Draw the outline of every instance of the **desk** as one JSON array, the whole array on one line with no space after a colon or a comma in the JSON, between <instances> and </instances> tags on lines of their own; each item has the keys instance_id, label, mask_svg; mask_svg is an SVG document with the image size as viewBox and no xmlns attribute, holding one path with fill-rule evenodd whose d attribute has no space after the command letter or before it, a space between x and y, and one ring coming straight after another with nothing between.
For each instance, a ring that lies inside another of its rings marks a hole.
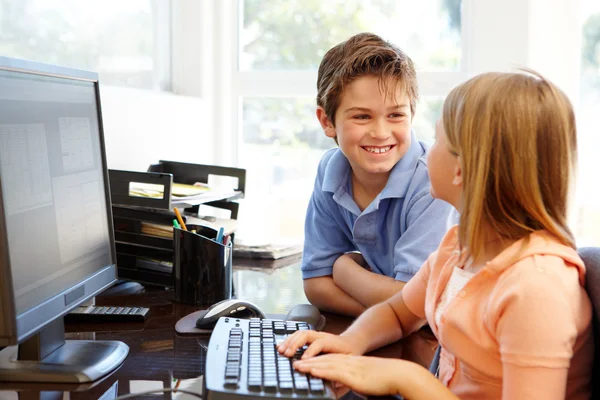
<instances>
[{"instance_id":1,"label":"desk","mask_svg":"<svg viewBox=\"0 0 600 400\"><path fill-rule=\"evenodd\" d=\"M72 400L89 399L113 399L109 394L114 389L120 394L175 386L177 379L181 380L179 388L201 392L206 350L210 336L180 336L173 330L177 319L201 308L171 302L172 291L149 291L131 296L97 297L96 303L100 305L124 305L149 307L151 311L145 323L91 325L66 325L67 339L121 340L130 347L130 353L122 366L102 381L87 385L25 385L11 384L0 386L0 399L31 400L36 399L51 400L68 398ZM236 260L233 277L237 297L253 302L270 314L285 314L294 305L307 302L303 289L299 260L292 258L282 263L268 266L266 261ZM399 342L374 351L372 355L406 358L428 366L437 343L430 332L422 330ZM351 318L325 313L327 320L326 331L340 334L351 322ZM161 399L175 398L169 393L136 398ZM180 393L176 399L193 399ZM71 392L65 397L64 391Z\"/></svg>"}]
</instances>

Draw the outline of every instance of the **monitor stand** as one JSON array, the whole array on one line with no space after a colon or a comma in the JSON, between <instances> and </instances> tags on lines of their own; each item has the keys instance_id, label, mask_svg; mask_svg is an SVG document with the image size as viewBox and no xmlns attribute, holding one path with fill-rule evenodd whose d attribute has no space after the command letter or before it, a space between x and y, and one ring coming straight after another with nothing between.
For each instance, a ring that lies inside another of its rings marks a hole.
<instances>
[{"instance_id":1,"label":"monitor stand","mask_svg":"<svg viewBox=\"0 0 600 400\"><path fill-rule=\"evenodd\" d=\"M0 351L0 382L41 382L74 383L91 382L97 380L120 366L125 359L129 351L129 346L119 341L73 340L65 340L63 317L59 318L38 333L18 346L9 346Z\"/></svg>"}]
</instances>

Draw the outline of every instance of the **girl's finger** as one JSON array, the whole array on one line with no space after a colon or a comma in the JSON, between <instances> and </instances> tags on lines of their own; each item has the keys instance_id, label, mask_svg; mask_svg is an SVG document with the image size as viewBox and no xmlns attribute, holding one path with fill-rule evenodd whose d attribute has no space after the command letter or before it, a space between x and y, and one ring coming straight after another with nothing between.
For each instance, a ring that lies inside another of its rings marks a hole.
<instances>
[{"instance_id":1,"label":"girl's finger","mask_svg":"<svg viewBox=\"0 0 600 400\"><path fill-rule=\"evenodd\" d=\"M300 348L306 344L311 342L311 341L315 340L314 335L315 332L311 331L300 331L295 333L293 338L284 354L288 357L292 357L296 352Z\"/></svg>"},{"instance_id":2,"label":"girl's finger","mask_svg":"<svg viewBox=\"0 0 600 400\"><path fill-rule=\"evenodd\" d=\"M278 346L278 350L281 354L285 354L286 350L292 348L295 353L296 349L294 346L299 336L302 336L304 332L302 331L298 331L288 337Z\"/></svg>"},{"instance_id":3,"label":"girl's finger","mask_svg":"<svg viewBox=\"0 0 600 400\"><path fill-rule=\"evenodd\" d=\"M303 360L312 358L322 352L324 348L324 342L328 339L324 338L321 338L316 340L312 343L309 346L304 352L301 358Z\"/></svg>"}]
</instances>

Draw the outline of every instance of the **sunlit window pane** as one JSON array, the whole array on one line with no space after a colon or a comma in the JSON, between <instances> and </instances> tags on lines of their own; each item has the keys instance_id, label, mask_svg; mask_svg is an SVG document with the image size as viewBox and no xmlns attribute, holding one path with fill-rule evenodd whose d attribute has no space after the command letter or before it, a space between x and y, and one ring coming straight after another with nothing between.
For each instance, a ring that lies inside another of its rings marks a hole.
<instances>
[{"instance_id":1,"label":"sunlit window pane","mask_svg":"<svg viewBox=\"0 0 600 400\"><path fill-rule=\"evenodd\" d=\"M285 242L302 239L306 206L313 189L317 166L324 152L337 144L330 138L326 137L317 120L315 113L315 98L243 98L243 140L240 151L240 165L247 169L247 193L240 211L239 226L239 237L245 242L265 243L275 241ZM442 98L424 98L419 104L413 125L419 140L431 142L434 134L435 122L441 112Z\"/></svg>"},{"instance_id":2,"label":"sunlit window pane","mask_svg":"<svg viewBox=\"0 0 600 400\"><path fill-rule=\"evenodd\" d=\"M157 88L160 84L156 71L154 25L155 12L152 0L129 0L125 1L113 0L91 1L67 0L23 0L13 1L5 0L0 2L0 55L95 71L99 72L101 81L105 84L143 88Z\"/></svg>"},{"instance_id":3,"label":"sunlit window pane","mask_svg":"<svg viewBox=\"0 0 600 400\"><path fill-rule=\"evenodd\" d=\"M600 185L598 185L597 169L598 163L598 150L600 146L600 137L598 133L598 111L600 107L600 4L595 0L583 0L583 5L585 16L583 28L581 68L580 95L577 112L579 165L579 175L577 192L578 196L575 232L579 246L593 245L598 246L600 242Z\"/></svg>"},{"instance_id":4,"label":"sunlit window pane","mask_svg":"<svg viewBox=\"0 0 600 400\"><path fill-rule=\"evenodd\" d=\"M415 62L420 70L437 71L454 71L460 69L461 49L461 0L427 0L408 2L393 0L331 0L325 1L285 0L243 0L242 5L242 29L240 33L239 70L297 70L316 69L325 52L334 45L357 33L368 31L376 33L402 48Z\"/></svg>"},{"instance_id":5,"label":"sunlit window pane","mask_svg":"<svg viewBox=\"0 0 600 400\"><path fill-rule=\"evenodd\" d=\"M292 240L301 240L303 232L304 214L313 185L318 163L325 150L336 145L332 139L326 137L321 130L315 115L314 98L244 98L243 103L243 143L240 150L240 165L247 169L247 193L240 211L239 237L245 242L249 240L269 242L275 239L283 241Z\"/></svg>"},{"instance_id":6,"label":"sunlit window pane","mask_svg":"<svg viewBox=\"0 0 600 400\"><path fill-rule=\"evenodd\" d=\"M435 129L436 121L440 118L444 99L444 97L428 97L423 99L418 103L412 126L419 140L429 144L433 143L435 135Z\"/></svg>"}]
</instances>

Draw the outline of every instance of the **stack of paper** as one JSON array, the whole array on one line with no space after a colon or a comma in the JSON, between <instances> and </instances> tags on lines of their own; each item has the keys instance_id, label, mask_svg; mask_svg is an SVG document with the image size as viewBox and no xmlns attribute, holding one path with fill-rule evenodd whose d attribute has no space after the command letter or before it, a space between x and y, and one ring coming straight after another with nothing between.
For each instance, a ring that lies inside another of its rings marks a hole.
<instances>
[{"instance_id":1,"label":"stack of paper","mask_svg":"<svg viewBox=\"0 0 600 400\"><path fill-rule=\"evenodd\" d=\"M150 258L142 257L138 257L136 264L139 268L143 268L155 271L166 273L172 273L173 266L173 262L164 261Z\"/></svg>"},{"instance_id":2,"label":"stack of paper","mask_svg":"<svg viewBox=\"0 0 600 400\"><path fill-rule=\"evenodd\" d=\"M214 201L221 200L233 197L241 193L232 189L226 188L211 188L204 184L199 184L192 185L177 183L173 183L171 189L171 203L174 205L196 205ZM136 197L142 197L162 199L164 196L164 186L162 185L134 182L131 182L128 195Z\"/></svg>"},{"instance_id":3,"label":"stack of paper","mask_svg":"<svg viewBox=\"0 0 600 400\"><path fill-rule=\"evenodd\" d=\"M191 226L195 225L206 226L218 231L220 227L224 227L224 234L229 235L235 232L237 225L237 221L232 219L214 219L210 221L205 219L184 214L186 218L186 224ZM141 226L141 233L147 235L171 239L173 236L173 225L164 225L142 221Z\"/></svg>"},{"instance_id":4,"label":"stack of paper","mask_svg":"<svg viewBox=\"0 0 600 400\"><path fill-rule=\"evenodd\" d=\"M285 244L250 245L239 244L235 243L233 249L234 253L234 257L264 259L277 259L302 253L303 243Z\"/></svg>"},{"instance_id":5,"label":"stack of paper","mask_svg":"<svg viewBox=\"0 0 600 400\"><path fill-rule=\"evenodd\" d=\"M146 222L141 222L141 233L147 235L158 237L167 238L173 238L173 225L164 225Z\"/></svg>"}]
</instances>

